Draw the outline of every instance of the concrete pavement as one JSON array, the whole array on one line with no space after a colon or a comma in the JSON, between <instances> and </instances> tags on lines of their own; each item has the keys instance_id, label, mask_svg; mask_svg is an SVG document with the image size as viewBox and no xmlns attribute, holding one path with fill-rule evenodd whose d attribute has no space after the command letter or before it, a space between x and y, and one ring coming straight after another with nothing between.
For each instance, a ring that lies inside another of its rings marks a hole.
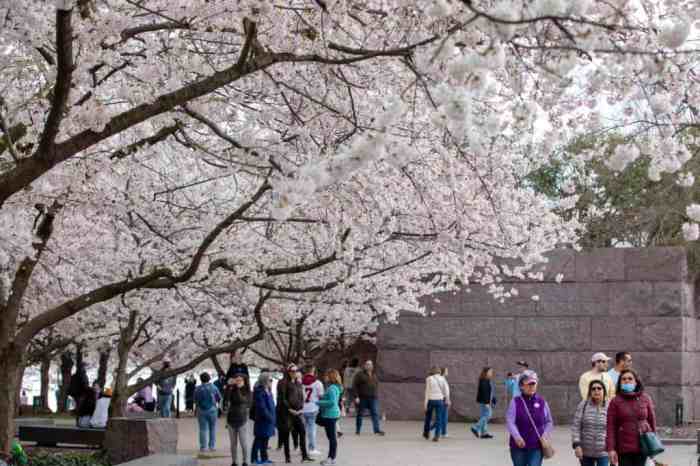
<instances>
[{"instance_id":1,"label":"concrete pavement","mask_svg":"<svg viewBox=\"0 0 700 466\"><path fill-rule=\"evenodd\" d=\"M511 466L503 425L493 425L490 430L496 438L489 440L476 439L463 423L450 423L448 430L449 437L437 443L424 440L421 435L422 424L417 422L386 422L383 426L387 433L385 437L374 436L368 422L363 426L365 430L361 436L354 435L354 419L344 419L342 424L345 435L339 440L338 464L345 466L423 466L430 465L453 466ZM545 466L577 466L578 462L573 455L568 427L556 427L553 439L557 452L554 458L545 461ZM217 451L208 458L201 458L199 464L203 466L227 466L231 464L228 436L223 419L219 419L217 434ZM186 418L179 421L179 450L181 454L198 455L198 433L196 419ZM671 466L697 466L697 457L694 446L676 445L668 447L666 452L657 459ZM283 452L276 450L277 441L276 437L271 440L270 458L277 463L284 463ZM317 439L321 452L327 452L327 442L323 430L319 428ZM300 455L297 451L293 455L293 464L300 464Z\"/></svg>"}]
</instances>

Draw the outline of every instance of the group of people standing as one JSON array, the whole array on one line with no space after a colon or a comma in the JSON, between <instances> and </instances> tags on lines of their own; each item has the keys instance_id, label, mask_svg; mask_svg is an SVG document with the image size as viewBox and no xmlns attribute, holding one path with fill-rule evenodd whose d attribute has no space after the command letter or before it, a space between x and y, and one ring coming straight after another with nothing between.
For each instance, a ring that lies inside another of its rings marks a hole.
<instances>
[{"instance_id":1,"label":"group of people standing","mask_svg":"<svg viewBox=\"0 0 700 466\"><path fill-rule=\"evenodd\" d=\"M644 390L644 386L640 377L632 368L632 355L628 352L616 353L614 368L608 370L608 357L602 353L595 353L592 358L592 369L581 376L579 386L583 399L578 405L572 425L572 444L576 455L584 466L606 466L613 464L624 466L644 466L647 458L642 447L641 436L647 433L656 433L656 419L654 401Z\"/></svg>"},{"instance_id":2,"label":"group of people standing","mask_svg":"<svg viewBox=\"0 0 700 466\"><path fill-rule=\"evenodd\" d=\"M216 447L216 432L217 406L222 405L226 407L226 427L229 433L232 462L233 466L253 464L271 464L269 453L269 442L276 432L279 436L279 446L283 450L286 463L291 463L290 435L296 450L300 450L302 463L313 462L313 457L321 454L316 447L316 426L323 426L329 445L328 454L322 465L335 465L338 452L338 421L344 410L344 395L349 384L343 382L339 370L331 369L324 372L320 381L316 375L316 368L312 365L305 366L302 372L296 364L285 367L283 378L277 383L275 396L273 396L273 378L270 372L262 370L251 392L249 369L232 355L232 365L226 375L226 382L222 391L213 383L207 371L200 375L200 385L196 386L193 395L193 402L199 425L199 443L201 452L214 451ZM366 408L372 414L374 431L379 435L384 435L380 428L376 397L377 381L372 362L368 361L361 370L355 362L355 372L350 388L353 398L351 403L358 413L357 434L361 431L361 412ZM249 420L253 420L252 443L250 441Z\"/></svg>"},{"instance_id":3,"label":"group of people standing","mask_svg":"<svg viewBox=\"0 0 700 466\"><path fill-rule=\"evenodd\" d=\"M574 454L582 466L644 466L647 460L640 438L643 434L656 432L656 419L653 399L645 392L642 380L632 368L632 355L628 352L618 352L615 358L615 367L608 369L609 358L603 353L595 353L591 359L591 369L582 374L578 381L581 399L574 414L571 430ZM517 364L525 370L516 374L508 373L506 380L506 392L511 399L506 410L506 425L509 435L510 454L513 466L541 466L543 459L554 453L548 438L555 425L548 403L539 392L539 375L522 360ZM434 430L433 442L446 435L446 421L450 403L450 392L445 368L433 367L426 379L424 406L425 415L423 437L429 440L431 430ZM488 424L497 401L493 368L484 366L479 376L476 400L480 408L479 421L469 429L478 439L494 438L488 431Z\"/></svg>"}]
</instances>

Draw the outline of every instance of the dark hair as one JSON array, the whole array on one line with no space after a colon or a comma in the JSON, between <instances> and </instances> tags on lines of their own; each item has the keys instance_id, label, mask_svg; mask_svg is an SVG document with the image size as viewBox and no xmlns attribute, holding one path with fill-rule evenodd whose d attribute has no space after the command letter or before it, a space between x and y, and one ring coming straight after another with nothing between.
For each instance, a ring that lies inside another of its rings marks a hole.
<instances>
[{"instance_id":1,"label":"dark hair","mask_svg":"<svg viewBox=\"0 0 700 466\"><path fill-rule=\"evenodd\" d=\"M644 388L642 381L639 376L634 370L630 369L625 369L620 372L616 388L616 393L623 393L621 388L622 382L622 378L624 374L630 373L635 377L636 385L634 393L639 393L643 392Z\"/></svg>"},{"instance_id":2,"label":"dark hair","mask_svg":"<svg viewBox=\"0 0 700 466\"><path fill-rule=\"evenodd\" d=\"M350 363L350 367L358 367L359 365L359 359L355 357L354 359L353 357Z\"/></svg>"},{"instance_id":3,"label":"dark hair","mask_svg":"<svg viewBox=\"0 0 700 466\"><path fill-rule=\"evenodd\" d=\"M587 398L591 398L592 393L592 389L594 385L599 385L602 387L603 393L603 399L607 398L607 390L605 384L600 380L595 379L597 380L593 380L589 383L588 390Z\"/></svg>"},{"instance_id":4,"label":"dark hair","mask_svg":"<svg viewBox=\"0 0 700 466\"><path fill-rule=\"evenodd\" d=\"M488 373L491 369L491 367L490 366L486 366L482 368L479 378L480 380L487 379Z\"/></svg>"},{"instance_id":5,"label":"dark hair","mask_svg":"<svg viewBox=\"0 0 700 466\"><path fill-rule=\"evenodd\" d=\"M627 355L631 355L630 353L626 351L621 351L623 352L617 352L615 356L615 363L617 364L623 361Z\"/></svg>"},{"instance_id":6,"label":"dark hair","mask_svg":"<svg viewBox=\"0 0 700 466\"><path fill-rule=\"evenodd\" d=\"M211 380L210 376L208 372L204 372L200 375L200 379L202 383L207 383Z\"/></svg>"},{"instance_id":7,"label":"dark hair","mask_svg":"<svg viewBox=\"0 0 700 466\"><path fill-rule=\"evenodd\" d=\"M309 374L313 372L316 369L314 365L312 364L306 364L308 365L304 366L303 373L305 374Z\"/></svg>"}]
</instances>

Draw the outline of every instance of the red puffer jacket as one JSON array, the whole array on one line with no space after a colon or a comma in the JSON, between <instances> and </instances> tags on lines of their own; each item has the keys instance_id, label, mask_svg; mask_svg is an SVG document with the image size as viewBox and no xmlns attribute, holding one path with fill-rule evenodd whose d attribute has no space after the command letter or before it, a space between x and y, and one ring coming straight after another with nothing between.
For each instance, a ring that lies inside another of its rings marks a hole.
<instances>
[{"instance_id":1,"label":"red puffer jacket","mask_svg":"<svg viewBox=\"0 0 700 466\"><path fill-rule=\"evenodd\" d=\"M628 453L640 453L639 432L656 432L656 422L653 402L649 396L643 393L637 393L627 394L619 394L610 402L607 415L606 451L615 451L619 454Z\"/></svg>"}]
</instances>

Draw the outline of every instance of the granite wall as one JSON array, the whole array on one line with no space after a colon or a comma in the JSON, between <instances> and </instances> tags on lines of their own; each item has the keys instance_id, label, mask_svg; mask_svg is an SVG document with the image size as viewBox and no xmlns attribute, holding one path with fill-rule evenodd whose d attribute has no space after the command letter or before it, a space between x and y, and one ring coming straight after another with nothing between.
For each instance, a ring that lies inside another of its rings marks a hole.
<instances>
[{"instance_id":1,"label":"granite wall","mask_svg":"<svg viewBox=\"0 0 700 466\"><path fill-rule=\"evenodd\" d=\"M480 286L432 296L425 301L429 315L402 314L398 324L381 326L378 335L378 362L383 410L389 419L421 419L425 377L431 365L448 366L453 401L450 419L477 418L476 381L482 365L492 366L497 374L499 404L494 415L503 417L505 391L503 381L506 372L518 370L515 361L525 359L541 376L540 392L546 397L558 422L569 422L579 399L577 381L581 373L590 369L591 353L602 351L613 357L618 350L632 352L634 368L638 370L657 406L660 423L671 424L675 418L675 405L682 399L686 419L700 418L700 330L695 309L695 286L689 283L685 250L678 248L629 249L600 249L580 254L570 250L557 250L549 255L550 262L544 268L545 281L512 283L520 295L500 304ZM554 280L559 272L565 277L560 284Z\"/></svg>"}]
</instances>

